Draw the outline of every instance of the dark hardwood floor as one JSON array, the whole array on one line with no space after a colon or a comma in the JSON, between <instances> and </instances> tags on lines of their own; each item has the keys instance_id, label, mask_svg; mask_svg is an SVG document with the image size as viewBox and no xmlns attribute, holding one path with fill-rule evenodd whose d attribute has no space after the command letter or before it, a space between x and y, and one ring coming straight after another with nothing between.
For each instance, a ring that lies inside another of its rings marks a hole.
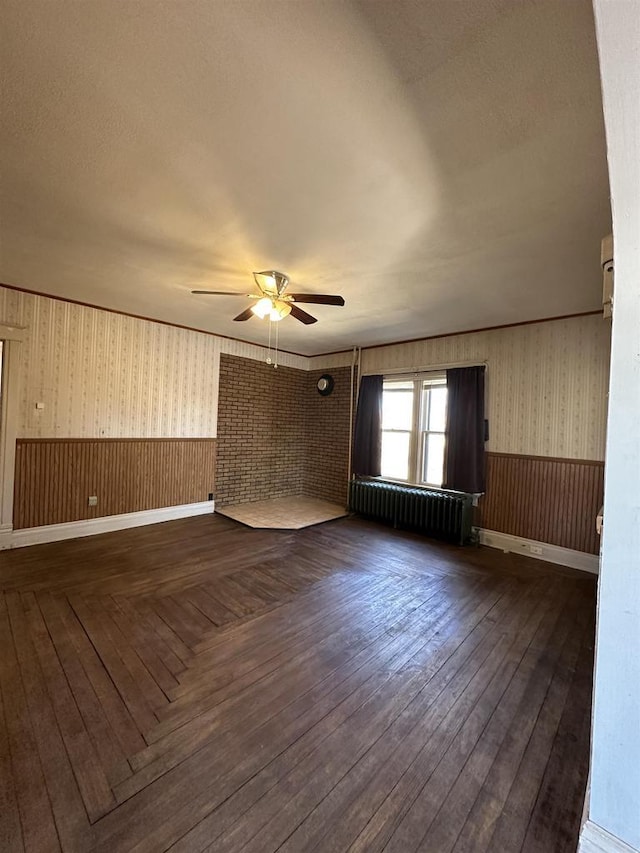
<instances>
[{"instance_id":1,"label":"dark hardwood floor","mask_svg":"<svg viewBox=\"0 0 640 853\"><path fill-rule=\"evenodd\" d=\"M355 519L345 519L296 532L250 530L222 517L208 516L0 554L0 848L4 851L173 851L395 851L541 853L575 851L587 771L596 583L589 576L491 550L448 546Z\"/></svg>"}]
</instances>

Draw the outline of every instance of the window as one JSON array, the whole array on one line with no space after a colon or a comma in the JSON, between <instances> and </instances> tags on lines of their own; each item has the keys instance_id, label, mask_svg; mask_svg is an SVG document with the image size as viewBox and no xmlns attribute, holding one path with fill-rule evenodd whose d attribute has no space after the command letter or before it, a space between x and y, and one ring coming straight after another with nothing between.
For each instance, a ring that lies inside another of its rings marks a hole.
<instances>
[{"instance_id":1,"label":"window","mask_svg":"<svg viewBox=\"0 0 640 853\"><path fill-rule=\"evenodd\" d=\"M382 476L415 484L441 487L443 481L447 400L446 375L433 373L409 379L403 378L385 380L383 386L382 459L381 471Z\"/></svg>"}]
</instances>

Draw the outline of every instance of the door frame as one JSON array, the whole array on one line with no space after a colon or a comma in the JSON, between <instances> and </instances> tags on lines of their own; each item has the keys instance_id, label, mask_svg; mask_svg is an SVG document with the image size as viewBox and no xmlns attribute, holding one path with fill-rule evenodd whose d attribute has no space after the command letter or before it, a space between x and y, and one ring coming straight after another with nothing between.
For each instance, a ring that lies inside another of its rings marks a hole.
<instances>
[{"instance_id":1,"label":"door frame","mask_svg":"<svg viewBox=\"0 0 640 853\"><path fill-rule=\"evenodd\" d=\"M22 356L22 344L24 337L24 328L18 326L0 323L0 339L3 343L2 364L2 393L0 411L0 534L13 531L13 512L16 444L19 410L19 398Z\"/></svg>"}]
</instances>

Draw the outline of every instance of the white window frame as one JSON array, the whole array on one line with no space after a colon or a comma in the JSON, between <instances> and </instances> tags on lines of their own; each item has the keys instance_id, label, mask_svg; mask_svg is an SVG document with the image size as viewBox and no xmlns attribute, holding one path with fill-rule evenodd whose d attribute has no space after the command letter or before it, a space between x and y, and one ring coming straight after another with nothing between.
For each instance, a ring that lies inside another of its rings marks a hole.
<instances>
[{"instance_id":1,"label":"white window frame","mask_svg":"<svg viewBox=\"0 0 640 853\"><path fill-rule=\"evenodd\" d=\"M443 488L442 484L429 483L422 479L422 473L425 469L424 449L427 442L426 436L430 434L441 434L445 436L445 454L446 452L446 432L428 429L428 409L426 413L426 423L423 423L423 393L433 387L446 387L446 371L431 371L417 374L405 375L391 375L383 377L383 394L386 386L396 383L413 383L413 403L412 430L383 430L383 437L385 432L401 433L410 435L409 449L409 477L405 479L382 475L383 479L393 480L415 486L434 488Z\"/></svg>"}]
</instances>

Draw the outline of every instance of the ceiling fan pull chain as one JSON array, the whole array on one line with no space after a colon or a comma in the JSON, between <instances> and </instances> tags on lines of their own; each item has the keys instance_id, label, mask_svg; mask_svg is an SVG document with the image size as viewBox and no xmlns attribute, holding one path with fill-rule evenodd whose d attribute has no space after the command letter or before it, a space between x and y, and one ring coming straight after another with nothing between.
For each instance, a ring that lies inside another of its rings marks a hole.
<instances>
[{"instance_id":1,"label":"ceiling fan pull chain","mask_svg":"<svg viewBox=\"0 0 640 853\"><path fill-rule=\"evenodd\" d=\"M270 318L269 320L268 345L268 353L266 363L270 365L272 363L271 354L271 336L272 322Z\"/></svg>"},{"instance_id":2,"label":"ceiling fan pull chain","mask_svg":"<svg viewBox=\"0 0 640 853\"><path fill-rule=\"evenodd\" d=\"M275 350L274 369L278 369L278 352L279 330L279 326L280 325L276 324L275 339Z\"/></svg>"}]
</instances>

